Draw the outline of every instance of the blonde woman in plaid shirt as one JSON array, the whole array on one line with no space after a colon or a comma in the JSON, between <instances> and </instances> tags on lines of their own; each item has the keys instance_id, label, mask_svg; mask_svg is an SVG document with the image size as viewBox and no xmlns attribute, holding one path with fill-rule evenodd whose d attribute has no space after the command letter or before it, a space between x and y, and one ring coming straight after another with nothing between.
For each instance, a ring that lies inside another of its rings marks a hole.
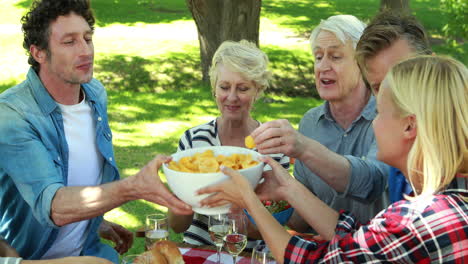
<instances>
[{"instance_id":1,"label":"blonde woman in plaid shirt","mask_svg":"<svg viewBox=\"0 0 468 264\"><path fill-rule=\"evenodd\" d=\"M351 214L344 212L339 213L329 208L293 178L275 162L268 158L264 160L273 167L275 177L271 184L270 195L272 199L286 199L304 219L328 241L321 244L304 240L300 237L290 235L269 216L248 184L238 173L228 169L222 170L233 178L225 183L203 189L200 193L221 192L203 201L205 205L217 206L227 200L248 209L255 220L260 231L279 263L378 263L382 262L403 263L468 263L468 192L466 186L456 189L447 189L448 185L458 177L468 177L468 70L464 64L449 58L430 56L421 56L404 61L396 65L387 75L380 88L377 107L379 113L373 124L379 149L378 159L401 170L411 183L416 196L393 204L381 212L366 225L360 225Z\"/></svg>"}]
</instances>

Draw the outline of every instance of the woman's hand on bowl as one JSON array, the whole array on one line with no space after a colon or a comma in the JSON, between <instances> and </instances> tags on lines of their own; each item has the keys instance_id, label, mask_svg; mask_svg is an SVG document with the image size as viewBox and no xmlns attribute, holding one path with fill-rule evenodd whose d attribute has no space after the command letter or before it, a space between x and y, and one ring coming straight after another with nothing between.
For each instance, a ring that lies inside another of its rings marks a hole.
<instances>
[{"instance_id":1,"label":"woman's hand on bowl","mask_svg":"<svg viewBox=\"0 0 468 264\"><path fill-rule=\"evenodd\" d=\"M231 178L221 183L206 187L201 189L197 191L197 194L209 194L214 193L214 194L200 201L201 206L215 207L224 205L229 203L233 203L237 206L241 208L246 208L246 199L248 199L256 196L253 189L248 180L237 171L227 167L222 166L221 171L226 175Z\"/></svg>"},{"instance_id":2,"label":"woman's hand on bowl","mask_svg":"<svg viewBox=\"0 0 468 264\"><path fill-rule=\"evenodd\" d=\"M291 176L287 170L282 167L279 163L274 160L269 156L263 156L261 159L262 161L271 166L272 170L263 173L264 181L256 187L256 192L258 196L262 201L271 200L276 201L283 200L287 200L287 195L290 194L289 187L290 189L291 184L295 182L295 179Z\"/></svg>"}]
</instances>

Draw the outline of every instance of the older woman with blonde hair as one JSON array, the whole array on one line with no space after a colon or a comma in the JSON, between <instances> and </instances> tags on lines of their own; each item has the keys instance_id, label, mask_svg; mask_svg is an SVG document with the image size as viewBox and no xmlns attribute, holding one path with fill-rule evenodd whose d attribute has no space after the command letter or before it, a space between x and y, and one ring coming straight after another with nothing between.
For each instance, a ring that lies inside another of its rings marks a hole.
<instances>
[{"instance_id":1,"label":"older woman with blonde hair","mask_svg":"<svg viewBox=\"0 0 468 264\"><path fill-rule=\"evenodd\" d=\"M227 200L249 210L265 240L279 263L310 263L321 262L340 263L344 262L365 263L390 262L401 263L468 263L468 187L451 189L448 184L460 177L468 177L468 70L463 64L450 58L430 56L423 56L406 60L396 65L387 75L381 86L377 101L378 114L373 124L379 150L377 155L378 159L400 169L413 186L416 196L395 203L375 216L368 225L360 225L352 214L335 211L328 207L272 160L268 158L264 160L273 167L276 191L270 194L272 199L286 199L306 221L328 241L321 244L304 240L300 237L290 235L269 216L244 178L234 171L224 167L222 171L232 177L228 182L206 188L198 193L219 192L205 200L201 204L219 205Z\"/></svg>"},{"instance_id":2,"label":"older woman with blonde hair","mask_svg":"<svg viewBox=\"0 0 468 264\"><path fill-rule=\"evenodd\" d=\"M245 137L261 124L250 115L254 104L268 86L271 75L268 69L268 56L252 43L242 39L240 42L228 41L223 42L214 54L211 67L209 72L213 95L221 115L209 122L187 130L180 138L178 151L194 148L210 146L235 146L244 147ZM200 245L215 245L208 234L208 216L195 213L194 215L176 215L169 210L169 220L171 227L177 233L184 232L184 241L191 244ZM289 168L289 158L283 154L274 154L270 155L285 168ZM271 174L271 168L265 173L265 177ZM247 247L253 247L255 243L249 243Z\"/></svg>"}]
</instances>

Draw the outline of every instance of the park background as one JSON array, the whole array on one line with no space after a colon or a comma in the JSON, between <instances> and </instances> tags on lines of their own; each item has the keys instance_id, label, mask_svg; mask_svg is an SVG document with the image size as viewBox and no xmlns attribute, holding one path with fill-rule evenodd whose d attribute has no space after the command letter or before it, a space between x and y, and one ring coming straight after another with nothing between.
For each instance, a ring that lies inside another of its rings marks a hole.
<instances>
[{"instance_id":1,"label":"park background","mask_svg":"<svg viewBox=\"0 0 468 264\"><path fill-rule=\"evenodd\" d=\"M97 19L94 39L95 49L95 77L103 83L108 92L108 111L117 163L123 178L134 174L158 153L170 154L176 151L179 138L186 129L213 119L218 113L209 85L201 81L199 44L196 26L184 0L90 0ZM311 0L264 0L261 7L259 44L269 57L273 78L271 87L255 105L252 116L262 122L281 118L288 119L296 127L303 114L309 109L318 105L322 102L317 96L314 83L313 62L308 41L309 33L321 20L335 14L352 14L366 22L379 11L380 0L337 0L333 1ZM425 26L430 36L433 49L436 53L450 55L467 64L467 4L459 0L410 0L410 10ZM31 0L0 0L0 92L23 81L29 67L22 43L20 20L31 4ZM145 214L168 211L165 207L138 200L126 204L105 214L106 219L120 224L133 231L143 226ZM143 239L137 239L128 253L141 253L143 249ZM181 235L171 233L171 240L181 241Z\"/></svg>"}]
</instances>

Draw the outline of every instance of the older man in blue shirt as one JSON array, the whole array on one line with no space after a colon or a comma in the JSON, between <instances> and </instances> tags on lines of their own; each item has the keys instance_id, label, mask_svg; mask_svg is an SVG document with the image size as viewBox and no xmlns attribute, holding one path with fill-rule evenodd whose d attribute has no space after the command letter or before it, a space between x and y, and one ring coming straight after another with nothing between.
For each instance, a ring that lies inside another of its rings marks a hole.
<instances>
[{"instance_id":1,"label":"older man in blue shirt","mask_svg":"<svg viewBox=\"0 0 468 264\"><path fill-rule=\"evenodd\" d=\"M114 249L101 243L97 232L108 232L103 236L113 239L119 252L124 252L131 246L132 234L126 230L103 220L102 214L130 200L143 199L170 207L181 214L192 213L190 207L171 194L160 180L157 172L162 163L168 161L168 157L158 156L135 175L120 181L112 146L112 135L107 118L107 95L100 82L92 78L94 51L92 38L94 19L87 0L45 0L34 2L30 11L23 17L24 47L28 50L31 67L25 81L0 95L0 180L2 187L0 191L0 233L25 259L49 259L70 256L88 255L106 258L117 263L118 257Z\"/></svg>"},{"instance_id":2,"label":"older man in blue shirt","mask_svg":"<svg viewBox=\"0 0 468 264\"><path fill-rule=\"evenodd\" d=\"M376 113L375 99L366 87L354 57L356 45L365 27L364 23L349 15L337 15L322 21L312 32L310 40L313 55L315 59L315 77L318 93L325 102L320 106L310 109L301 120L298 131L294 130L287 120L277 120L264 123L252 133L258 150L263 154L280 153L296 158L294 176L321 200L336 210L344 209L350 211L362 222L366 222L378 212L388 205L388 197L385 192L389 166L376 160L377 147L372 127L372 123ZM297 231L308 231L309 225L295 212L288 224ZM268 188L266 180L259 191L263 193Z\"/></svg>"}]
</instances>

